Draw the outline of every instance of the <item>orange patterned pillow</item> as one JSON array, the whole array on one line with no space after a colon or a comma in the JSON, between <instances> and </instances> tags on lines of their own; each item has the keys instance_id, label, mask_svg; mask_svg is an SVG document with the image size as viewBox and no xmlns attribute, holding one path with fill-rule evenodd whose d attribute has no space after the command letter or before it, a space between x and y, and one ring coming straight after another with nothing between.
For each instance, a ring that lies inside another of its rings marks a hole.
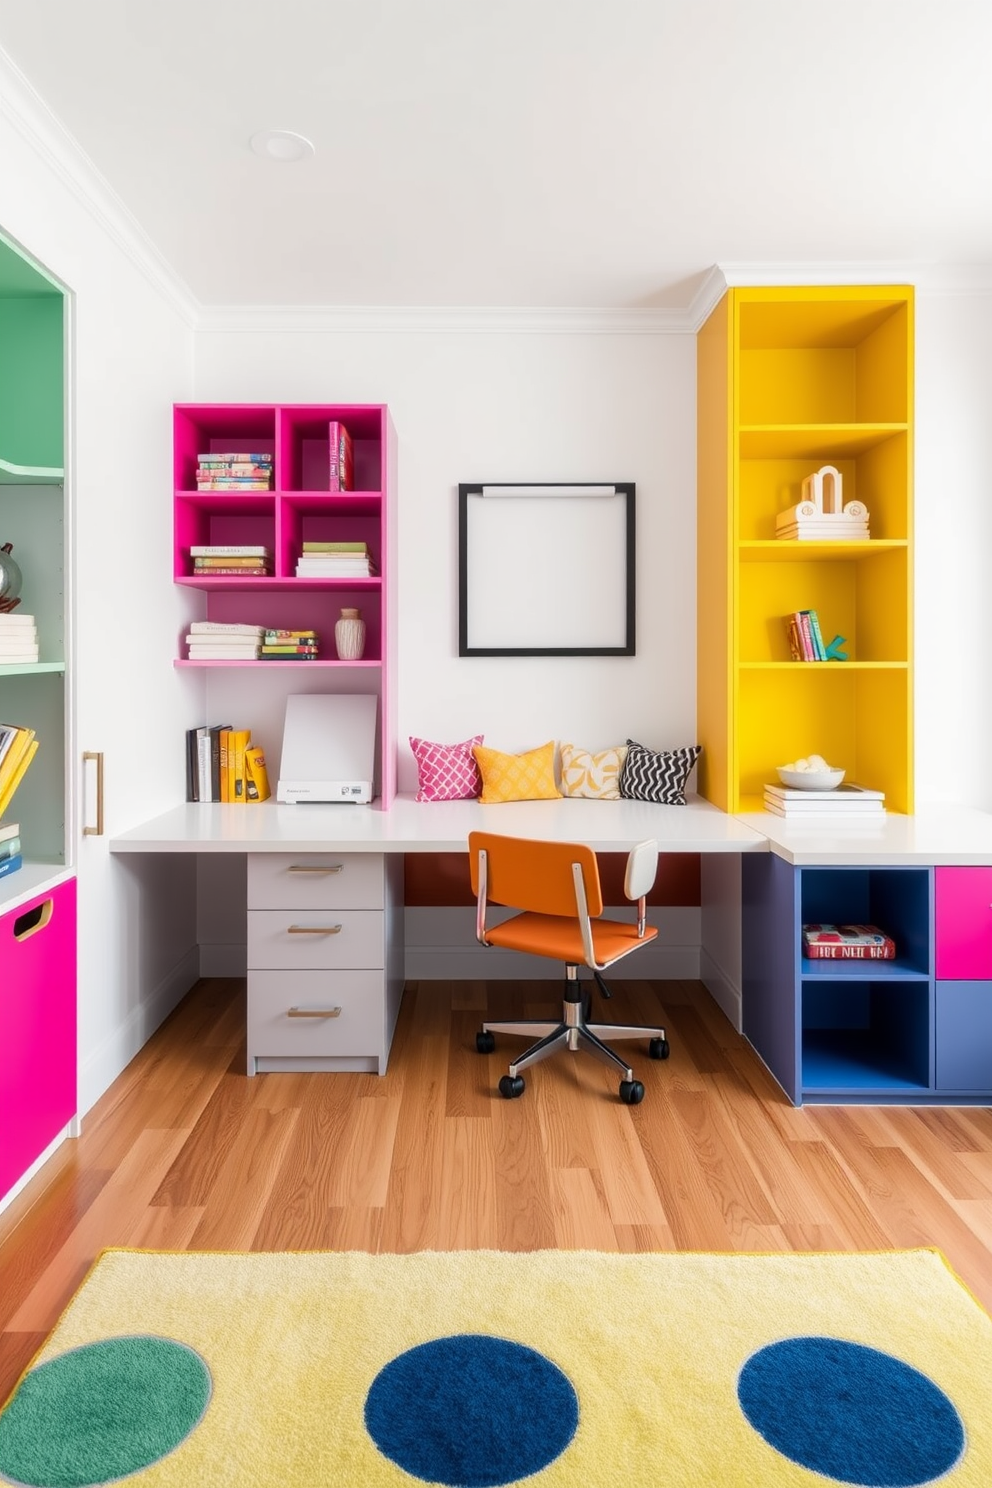
<instances>
[{"instance_id":1,"label":"orange patterned pillow","mask_svg":"<svg viewBox=\"0 0 992 1488\"><path fill-rule=\"evenodd\" d=\"M483 746L475 746L472 751L478 764L482 780L481 803L488 804L524 800L560 798L560 793L555 783L554 770L555 744L553 740L538 748L518 755L508 754Z\"/></svg>"}]
</instances>

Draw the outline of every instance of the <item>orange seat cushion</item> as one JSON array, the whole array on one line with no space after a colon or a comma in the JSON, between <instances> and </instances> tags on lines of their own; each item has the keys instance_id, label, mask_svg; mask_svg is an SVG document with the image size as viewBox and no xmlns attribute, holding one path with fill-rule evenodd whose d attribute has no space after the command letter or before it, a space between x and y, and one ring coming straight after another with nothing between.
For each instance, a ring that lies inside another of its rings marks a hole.
<instances>
[{"instance_id":1,"label":"orange seat cushion","mask_svg":"<svg viewBox=\"0 0 992 1488\"><path fill-rule=\"evenodd\" d=\"M576 919L526 912L486 930L486 939L492 945L579 965L586 964L579 924ZM598 965L606 965L638 947L646 944L657 936L657 928L648 926L642 937L638 937L636 925L612 920L593 920L591 924L595 955Z\"/></svg>"}]
</instances>

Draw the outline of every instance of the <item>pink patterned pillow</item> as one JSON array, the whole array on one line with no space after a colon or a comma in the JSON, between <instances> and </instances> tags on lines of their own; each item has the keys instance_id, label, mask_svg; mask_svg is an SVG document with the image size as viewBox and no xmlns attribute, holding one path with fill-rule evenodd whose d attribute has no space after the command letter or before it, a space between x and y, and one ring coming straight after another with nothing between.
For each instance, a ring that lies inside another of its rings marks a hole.
<instances>
[{"instance_id":1,"label":"pink patterned pillow","mask_svg":"<svg viewBox=\"0 0 992 1488\"><path fill-rule=\"evenodd\" d=\"M419 779L416 801L437 801L472 798L480 796L482 785L480 772L472 751L474 745L482 745L484 736L480 734L461 743L446 745L410 736L409 742L417 762Z\"/></svg>"}]
</instances>

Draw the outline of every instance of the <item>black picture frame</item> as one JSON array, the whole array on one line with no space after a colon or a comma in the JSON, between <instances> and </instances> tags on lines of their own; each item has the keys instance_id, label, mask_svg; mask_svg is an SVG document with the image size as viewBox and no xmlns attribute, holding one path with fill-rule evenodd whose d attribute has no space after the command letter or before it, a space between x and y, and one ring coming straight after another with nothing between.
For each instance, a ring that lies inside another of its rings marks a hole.
<instances>
[{"instance_id":1,"label":"black picture frame","mask_svg":"<svg viewBox=\"0 0 992 1488\"><path fill-rule=\"evenodd\" d=\"M634 482L478 482L458 485L458 657L537 656L632 656L636 654L636 503ZM563 634L574 627L583 634L580 644L563 644ZM590 497L619 502L615 508L593 507ZM527 643L521 644L521 623L529 633ZM590 541L592 528L603 519Z\"/></svg>"}]
</instances>

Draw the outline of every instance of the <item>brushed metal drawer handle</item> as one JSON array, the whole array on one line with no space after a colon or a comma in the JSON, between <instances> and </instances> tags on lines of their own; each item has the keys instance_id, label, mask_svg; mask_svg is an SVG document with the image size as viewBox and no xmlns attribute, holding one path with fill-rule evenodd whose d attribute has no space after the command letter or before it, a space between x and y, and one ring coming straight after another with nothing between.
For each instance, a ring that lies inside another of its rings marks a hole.
<instances>
[{"instance_id":1,"label":"brushed metal drawer handle","mask_svg":"<svg viewBox=\"0 0 992 1488\"><path fill-rule=\"evenodd\" d=\"M297 1007L291 1007L287 1012L287 1016L291 1018L332 1018L340 1016L342 1008L338 1006L324 1009L304 1009Z\"/></svg>"},{"instance_id":2,"label":"brushed metal drawer handle","mask_svg":"<svg viewBox=\"0 0 992 1488\"><path fill-rule=\"evenodd\" d=\"M344 864L337 865L290 865L288 869L289 873L303 873L334 874L344 872Z\"/></svg>"},{"instance_id":3,"label":"brushed metal drawer handle","mask_svg":"<svg viewBox=\"0 0 992 1488\"><path fill-rule=\"evenodd\" d=\"M289 925L287 933L292 934L306 934L329 935L337 934L341 932L344 927L340 924L328 927L316 927Z\"/></svg>"}]
</instances>

